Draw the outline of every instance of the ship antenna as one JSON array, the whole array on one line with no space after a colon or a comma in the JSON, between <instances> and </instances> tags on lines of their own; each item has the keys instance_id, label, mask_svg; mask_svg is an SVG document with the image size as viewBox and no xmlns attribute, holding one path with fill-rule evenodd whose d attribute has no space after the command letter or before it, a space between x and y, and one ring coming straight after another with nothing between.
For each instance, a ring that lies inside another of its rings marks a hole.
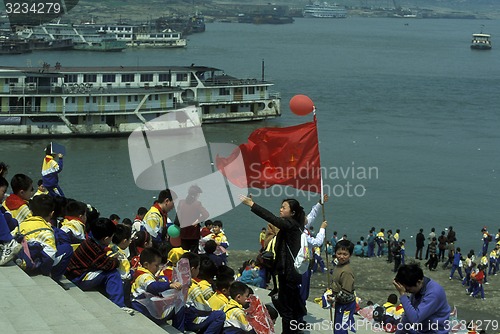
<instances>
[{"instance_id":1,"label":"ship antenna","mask_svg":"<svg viewBox=\"0 0 500 334\"><path fill-rule=\"evenodd\" d=\"M261 72L261 81L264 82L265 78L265 70L264 59L262 59Z\"/></svg>"}]
</instances>

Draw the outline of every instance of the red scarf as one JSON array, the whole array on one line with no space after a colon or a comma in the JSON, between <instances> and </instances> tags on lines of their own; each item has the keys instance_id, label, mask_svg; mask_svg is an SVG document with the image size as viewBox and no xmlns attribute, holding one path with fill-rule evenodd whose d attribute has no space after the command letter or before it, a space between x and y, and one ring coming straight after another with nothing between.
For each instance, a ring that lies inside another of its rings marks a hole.
<instances>
[{"instance_id":1,"label":"red scarf","mask_svg":"<svg viewBox=\"0 0 500 334\"><path fill-rule=\"evenodd\" d=\"M132 277L132 279L130 284L133 284L135 281L140 275L148 273L148 272L138 269L134 272L134 273Z\"/></svg>"},{"instance_id":2,"label":"red scarf","mask_svg":"<svg viewBox=\"0 0 500 334\"><path fill-rule=\"evenodd\" d=\"M8 209L11 210L16 210L20 208L23 205L27 204L27 201L26 201L17 195L15 194L10 194L5 201L5 203Z\"/></svg>"},{"instance_id":3,"label":"red scarf","mask_svg":"<svg viewBox=\"0 0 500 334\"><path fill-rule=\"evenodd\" d=\"M83 223L80 217L74 216L65 216L65 219L69 220L67 221L76 220L82 223L83 225Z\"/></svg>"}]
</instances>

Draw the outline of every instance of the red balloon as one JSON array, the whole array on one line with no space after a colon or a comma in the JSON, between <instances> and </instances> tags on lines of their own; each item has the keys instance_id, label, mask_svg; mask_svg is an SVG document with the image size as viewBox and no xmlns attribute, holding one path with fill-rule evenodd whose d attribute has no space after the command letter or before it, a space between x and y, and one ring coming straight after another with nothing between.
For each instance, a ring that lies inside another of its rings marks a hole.
<instances>
[{"instance_id":1,"label":"red balloon","mask_svg":"<svg viewBox=\"0 0 500 334\"><path fill-rule=\"evenodd\" d=\"M306 115L310 113L314 110L314 106L313 102L308 96L299 94L300 95L295 95L290 101L289 106L292 112L297 115L302 116Z\"/></svg>"}]
</instances>

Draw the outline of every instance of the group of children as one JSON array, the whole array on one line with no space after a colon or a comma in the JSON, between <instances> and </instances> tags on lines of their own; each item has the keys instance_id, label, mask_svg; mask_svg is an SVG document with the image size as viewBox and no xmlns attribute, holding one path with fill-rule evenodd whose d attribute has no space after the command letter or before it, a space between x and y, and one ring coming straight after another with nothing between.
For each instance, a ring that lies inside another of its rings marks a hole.
<instances>
[{"instance_id":1,"label":"group of children","mask_svg":"<svg viewBox=\"0 0 500 334\"><path fill-rule=\"evenodd\" d=\"M269 305L264 307L245 282L235 281L235 272L225 264L228 244L221 230L222 222L216 222L204 232L203 243L207 254L200 255L185 251L179 247L174 247L164 239L153 248L153 239L144 226L145 222L138 219L130 226L107 218L99 217L97 210L81 202L47 194L34 196L33 182L26 174L15 174L11 181L12 192L3 203L0 218L0 238L3 264L12 260L30 275L48 275L64 288L69 289L68 285L61 282L63 275L82 290L97 290L102 292L114 303L128 313L141 312L159 325L171 320L174 327L181 331L185 330L208 333L271 333L277 312ZM4 197L10 183L0 176L0 198ZM254 304L251 312L246 308L250 302ZM134 223L140 228L132 233Z\"/></svg>"},{"instance_id":2,"label":"group of children","mask_svg":"<svg viewBox=\"0 0 500 334\"><path fill-rule=\"evenodd\" d=\"M375 325L380 327L386 332L395 332L398 324L404 314L404 309L401 303L398 303L398 298L396 294L390 294L387 299L387 300L383 305L375 304L371 301L367 301L367 306L359 310L358 313L360 315L365 319Z\"/></svg>"},{"instance_id":3,"label":"group of children","mask_svg":"<svg viewBox=\"0 0 500 334\"><path fill-rule=\"evenodd\" d=\"M356 243L354 246L353 255L361 257L381 257L387 254L387 261L390 263L394 263L394 268L393 270L395 273L400 266L405 264L406 249L405 251L406 244L406 240L400 238L400 231L398 228L394 234L393 234L392 230L388 230L386 235L385 229L381 228L379 232L376 232L375 227L372 227L369 232L366 238L362 236ZM334 248L336 243L340 240L347 239L347 235L343 235L342 238L338 239L336 230L327 245ZM376 245L378 248L376 252L375 251Z\"/></svg>"}]
</instances>

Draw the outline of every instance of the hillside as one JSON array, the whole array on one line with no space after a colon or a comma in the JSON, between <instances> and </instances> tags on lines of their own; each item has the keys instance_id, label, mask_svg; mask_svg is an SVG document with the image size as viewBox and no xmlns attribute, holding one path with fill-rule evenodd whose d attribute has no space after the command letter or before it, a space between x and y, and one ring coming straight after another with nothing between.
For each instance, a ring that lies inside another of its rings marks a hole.
<instances>
[{"instance_id":1,"label":"hillside","mask_svg":"<svg viewBox=\"0 0 500 334\"><path fill-rule=\"evenodd\" d=\"M268 10L280 6L285 6L292 13L300 14L301 8L310 1L304 0L281 0L272 2L259 0L241 1L224 0L216 1L188 0L149 0L145 2L140 2L129 0L109 0L105 1L95 0L80 0L77 6L68 14L62 20L76 22L94 20L98 22L112 22L120 20L139 22L151 21L159 17L190 16L197 12L201 12L208 18L218 19L236 16L240 13L248 12L257 6ZM491 19L500 17L500 6L492 0L361 0L338 0L329 2L346 6L349 10L349 16L387 16L387 11L396 7L403 8L409 8L419 10L426 9L448 18L486 18Z\"/></svg>"}]
</instances>

